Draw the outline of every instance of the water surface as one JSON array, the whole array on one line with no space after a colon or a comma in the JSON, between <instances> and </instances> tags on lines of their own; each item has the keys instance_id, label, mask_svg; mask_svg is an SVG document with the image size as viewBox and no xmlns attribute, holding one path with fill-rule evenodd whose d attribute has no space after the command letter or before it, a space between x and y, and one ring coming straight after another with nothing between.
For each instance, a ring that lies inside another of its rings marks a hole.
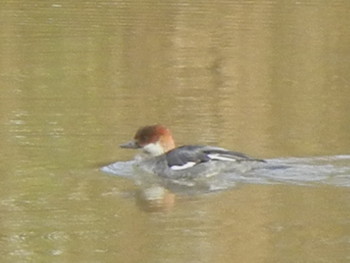
<instances>
[{"instance_id":1,"label":"water surface","mask_svg":"<svg viewBox=\"0 0 350 263\"><path fill-rule=\"evenodd\" d=\"M11 0L3 2L0 12L1 31L0 62L0 130L1 138L0 179L2 187L0 194L0 262L289 262L349 262L350 212L349 204L350 94L350 2L343 0L326 2L308 1L64 1ZM299 168L290 173L259 174L253 179L239 178L230 188L220 191L193 195L175 194L167 189L155 188L147 191L129 179L104 173L98 168L109 163L131 160L134 153L117 148L119 144L130 139L140 125L162 123L170 127L178 144L196 143L216 145L280 163L297 164ZM152 207L144 196L161 196Z\"/></svg>"}]
</instances>

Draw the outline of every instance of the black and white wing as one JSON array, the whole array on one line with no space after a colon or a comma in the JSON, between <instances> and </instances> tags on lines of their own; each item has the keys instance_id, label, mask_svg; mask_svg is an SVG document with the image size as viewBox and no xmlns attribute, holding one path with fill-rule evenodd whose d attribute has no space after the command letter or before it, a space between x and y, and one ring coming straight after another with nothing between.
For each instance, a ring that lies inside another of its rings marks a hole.
<instances>
[{"instance_id":1,"label":"black and white wing","mask_svg":"<svg viewBox=\"0 0 350 263\"><path fill-rule=\"evenodd\" d=\"M187 146L183 146L170 151L166 154L166 158L169 168L173 170L183 170L192 167L201 163L212 161L224 161L235 162L252 161L256 161L263 162L263 160L257 159L252 158L244 154L237 152L230 151L223 148L208 146L192 145Z\"/></svg>"}]
</instances>

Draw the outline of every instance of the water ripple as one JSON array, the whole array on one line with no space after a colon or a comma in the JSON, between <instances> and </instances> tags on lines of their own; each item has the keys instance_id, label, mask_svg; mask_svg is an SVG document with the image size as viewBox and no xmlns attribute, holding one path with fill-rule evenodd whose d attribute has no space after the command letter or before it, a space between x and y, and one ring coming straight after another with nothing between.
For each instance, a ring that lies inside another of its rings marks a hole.
<instances>
[{"instance_id":1,"label":"water ripple","mask_svg":"<svg viewBox=\"0 0 350 263\"><path fill-rule=\"evenodd\" d=\"M288 158L269 159L266 166L246 173L237 174L235 173L229 173L217 176L215 180L211 180L207 190L212 191L216 191L234 187L237 183L256 184L289 184L311 186L316 186L321 184L326 185L331 185L341 187L350 187L350 155L337 155L335 156L328 156L301 158L292 157ZM101 171L135 180L134 172L132 167L134 162L129 160L128 162L118 162L102 167Z\"/></svg>"}]
</instances>

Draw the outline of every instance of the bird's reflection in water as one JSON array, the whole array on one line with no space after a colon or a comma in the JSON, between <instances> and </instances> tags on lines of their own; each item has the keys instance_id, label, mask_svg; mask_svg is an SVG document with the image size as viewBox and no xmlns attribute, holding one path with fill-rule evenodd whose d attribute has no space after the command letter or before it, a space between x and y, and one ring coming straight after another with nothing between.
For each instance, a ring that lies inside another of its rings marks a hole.
<instances>
[{"instance_id":1,"label":"bird's reflection in water","mask_svg":"<svg viewBox=\"0 0 350 263\"><path fill-rule=\"evenodd\" d=\"M226 183L224 188L222 185L214 185L215 180L200 181L202 180L184 181L164 179L162 180L158 180L158 183L149 184L149 183L140 184L140 180L138 185L139 187L136 193L136 200L139 207L143 210L149 212L170 211L176 204L176 200L179 201L179 198L176 198L176 196L180 197L189 196L196 196L210 193L229 189L235 184L230 184L230 188Z\"/></svg>"},{"instance_id":2,"label":"bird's reflection in water","mask_svg":"<svg viewBox=\"0 0 350 263\"><path fill-rule=\"evenodd\" d=\"M137 203L141 209L150 212L163 212L171 210L175 204L175 194L163 187L159 185L153 185L146 188L141 188L137 190L136 195L136 199Z\"/></svg>"}]
</instances>

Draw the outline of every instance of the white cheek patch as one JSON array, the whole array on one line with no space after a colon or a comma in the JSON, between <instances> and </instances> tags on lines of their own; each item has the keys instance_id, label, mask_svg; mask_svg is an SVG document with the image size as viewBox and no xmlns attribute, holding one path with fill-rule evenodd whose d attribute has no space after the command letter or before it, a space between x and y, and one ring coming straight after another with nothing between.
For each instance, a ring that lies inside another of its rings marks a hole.
<instances>
[{"instance_id":1,"label":"white cheek patch","mask_svg":"<svg viewBox=\"0 0 350 263\"><path fill-rule=\"evenodd\" d=\"M187 169L194 166L195 165L197 164L194 162L188 162L183 165L174 165L169 168L172 170L182 170Z\"/></svg>"},{"instance_id":2,"label":"white cheek patch","mask_svg":"<svg viewBox=\"0 0 350 263\"><path fill-rule=\"evenodd\" d=\"M209 154L207 155L211 160L215 160L228 161L235 162L236 160L236 159L223 156L219 154Z\"/></svg>"},{"instance_id":3,"label":"white cheek patch","mask_svg":"<svg viewBox=\"0 0 350 263\"><path fill-rule=\"evenodd\" d=\"M160 155L164 153L164 149L163 148L160 144L161 143L152 143L145 145L143 148L143 150L147 153L151 154L152 156L156 156Z\"/></svg>"}]
</instances>

